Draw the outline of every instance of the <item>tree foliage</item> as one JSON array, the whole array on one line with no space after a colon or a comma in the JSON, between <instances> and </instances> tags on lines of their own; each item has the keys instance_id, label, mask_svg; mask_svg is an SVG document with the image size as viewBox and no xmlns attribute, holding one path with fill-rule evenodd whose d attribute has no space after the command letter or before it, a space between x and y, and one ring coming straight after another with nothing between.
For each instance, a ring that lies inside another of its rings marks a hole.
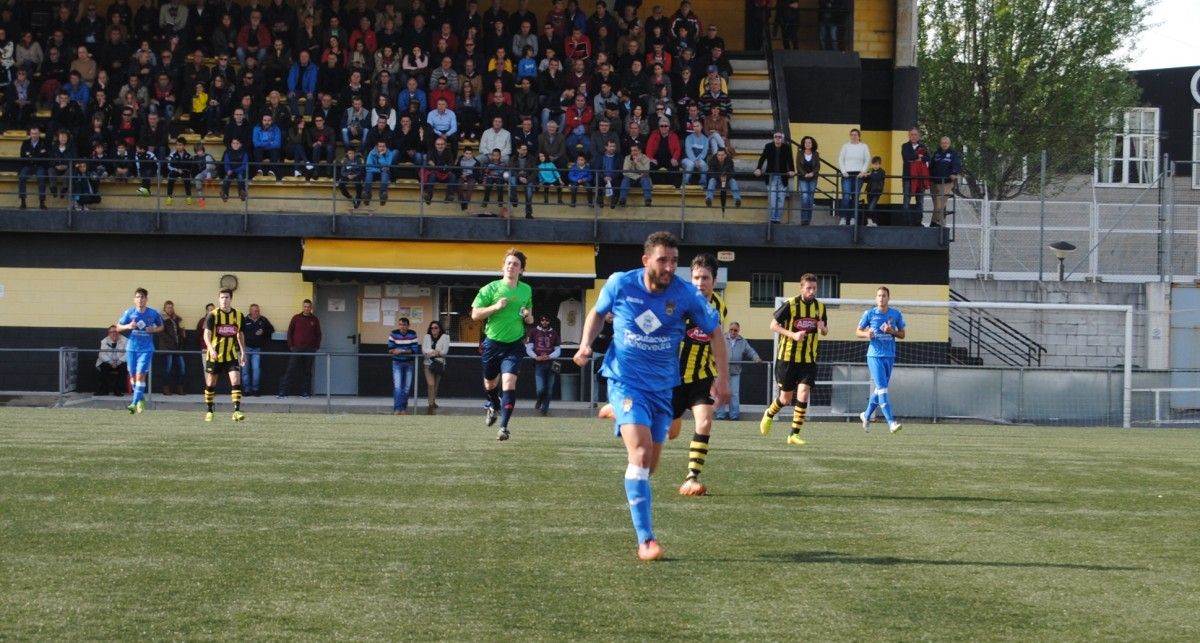
<instances>
[{"instance_id":1,"label":"tree foliage","mask_svg":"<svg viewBox=\"0 0 1200 643\"><path fill-rule=\"evenodd\" d=\"M1091 172L1098 143L1111 135L1114 116L1137 103L1139 92L1125 69L1128 45L1142 29L1150 6L1157 0L921 0L919 37L920 103L921 126L934 137L950 136L964 156L964 176L968 196L979 198L986 192L992 199L1007 199L1026 192L1050 189L1070 175ZM1042 149L1051 157L1045 186L1040 185L1038 165Z\"/></svg>"}]
</instances>

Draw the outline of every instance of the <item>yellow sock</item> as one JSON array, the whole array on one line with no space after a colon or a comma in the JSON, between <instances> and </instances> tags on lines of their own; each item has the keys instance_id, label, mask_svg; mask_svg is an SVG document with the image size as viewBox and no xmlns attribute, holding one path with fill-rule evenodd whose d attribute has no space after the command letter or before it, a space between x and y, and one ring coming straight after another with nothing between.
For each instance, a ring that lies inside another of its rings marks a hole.
<instances>
[{"instance_id":1,"label":"yellow sock","mask_svg":"<svg viewBox=\"0 0 1200 643\"><path fill-rule=\"evenodd\" d=\"M808 402L796 402L793 410L792 425L791 430L792 434L796 434L800 433L806 417Z\"/></svg>"},{"instance_id":2,"label":"yellow sock","mask_svg":"<svg viewBox=\"0 0 1200 643\"><path fill-rule=\"evenodd\" d=\"M698 477L702 471L708 453L710 436L694 433L689 448L688 478Z\"/></svg>"}]
</instances>

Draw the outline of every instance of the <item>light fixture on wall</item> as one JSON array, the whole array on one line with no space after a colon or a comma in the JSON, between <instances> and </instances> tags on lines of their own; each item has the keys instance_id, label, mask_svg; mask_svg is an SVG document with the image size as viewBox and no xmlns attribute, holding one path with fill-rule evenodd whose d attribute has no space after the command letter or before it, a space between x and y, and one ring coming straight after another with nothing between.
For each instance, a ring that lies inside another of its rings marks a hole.
<instances>
[{"instance_id":1,"label":"light fixture on wall","mask_svg":"<svg viewBox=\"0 0 1200 643\"><path fill-rule=\"evenodd\" d=\"M1076 250L1076 246L1066 241L1056 241L1048 246L1054 253L1059 263L1059 282L1064 281L1065 277L1065 260L1072 252Z\"/></svg>"}]
</instances>

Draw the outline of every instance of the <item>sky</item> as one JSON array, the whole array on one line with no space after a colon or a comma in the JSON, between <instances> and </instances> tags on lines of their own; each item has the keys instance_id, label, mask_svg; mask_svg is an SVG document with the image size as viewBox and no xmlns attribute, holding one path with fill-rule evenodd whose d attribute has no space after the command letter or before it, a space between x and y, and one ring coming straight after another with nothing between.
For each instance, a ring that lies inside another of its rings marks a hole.
<instances>
[{"instance_id":1,"label":"sky","mask_svg":"<svg viewBox=\"0 0 1200 643\"><path fill-rule=\"evenodd\" d=\"M1159 0L1148 21L1149 29L1132 42L1133 55L1130 69L1137 70L1192 66L1200 66L1200 35L1196 32L1200 22L1200 0Z\"/></svg>"}]
</instances>

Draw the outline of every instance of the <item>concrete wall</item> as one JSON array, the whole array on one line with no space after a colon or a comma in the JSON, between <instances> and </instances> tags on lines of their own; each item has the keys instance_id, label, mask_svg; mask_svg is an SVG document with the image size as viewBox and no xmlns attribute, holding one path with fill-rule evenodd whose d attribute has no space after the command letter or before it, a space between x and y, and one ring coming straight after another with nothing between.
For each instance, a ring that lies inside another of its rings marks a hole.
<instances>
[{"instance_id":1,"label":"concrete wall","mask_svg":"<svg viewBox=\"0 0 1200 643\"><path fill-rule=\"evenodd\" d=\"M1041 364L1050 367L1114 368L1124 364L1124 313L1097 312L996 310L992 314L1044 346L1047 350ZM1146 284L1135 283L1051 282L950 279L950 287L971 301L987 301L1033 303L1100 304L1133 305L1135 310L1133 364L1135 368L1150 366L1147 348L1148 337ZM984 365L994 365L1000 362L984 355ZM961 345L961 340L952 340L955 346Z\"/></svg>"}]
</instances>

